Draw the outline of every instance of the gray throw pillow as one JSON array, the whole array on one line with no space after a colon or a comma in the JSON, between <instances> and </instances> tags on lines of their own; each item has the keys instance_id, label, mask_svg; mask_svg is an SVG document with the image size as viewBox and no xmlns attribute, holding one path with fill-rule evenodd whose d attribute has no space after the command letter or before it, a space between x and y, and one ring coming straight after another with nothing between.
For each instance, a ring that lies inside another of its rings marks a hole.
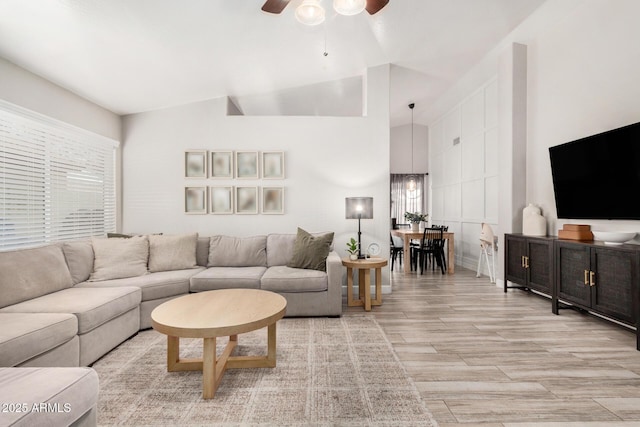
<instances>
[{"instance_id":1,"label":"gray throw pillow","mask_svg":"<svg viewBox=\"0 0 640 427\"><path fill-rule=\"evenodd\" d=\"M334 235L333 232L318 236L314 236L301 228L298 228L296 238L293 249L293 255L287 266L294 268L310 269L322 271L326 271L326 259L329 254Z\"/></svg>"}]
</instances>

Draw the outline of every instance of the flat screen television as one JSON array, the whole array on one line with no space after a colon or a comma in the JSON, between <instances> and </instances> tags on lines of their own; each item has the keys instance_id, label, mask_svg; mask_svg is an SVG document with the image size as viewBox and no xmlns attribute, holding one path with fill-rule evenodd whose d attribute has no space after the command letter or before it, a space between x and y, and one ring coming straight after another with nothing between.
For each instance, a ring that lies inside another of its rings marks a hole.
<instances>
[{"instance_id":1,"label":"flat screen television","mask_svg":"<svg viewBox=\"0 0 640 427\"><path fill-rule=\"evenodd\" d=\"M575 219L640 219L640 123L626 126L549 148L554 191L558 218Z\"/></svg>"}]
</instances>

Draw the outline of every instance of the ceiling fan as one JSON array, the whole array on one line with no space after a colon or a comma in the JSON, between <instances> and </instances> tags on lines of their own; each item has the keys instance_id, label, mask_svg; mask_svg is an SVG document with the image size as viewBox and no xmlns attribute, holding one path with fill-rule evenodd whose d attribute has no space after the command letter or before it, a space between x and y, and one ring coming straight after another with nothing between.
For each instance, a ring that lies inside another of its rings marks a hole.
<instances>
[{"instance_id":1,"label":"ceiling fan","mask_svg":"<svg viewBox=\"0 0 640 427\"><path fill-rule=\"evenodd\" d=\"M276 14L280 14L288 4L291 0L267 0L262 7L262 10L266 12ZM389 0L366 0L366 4L365 8L371 16L379 11L389 3Z\"/></svg>"}]
</instances>

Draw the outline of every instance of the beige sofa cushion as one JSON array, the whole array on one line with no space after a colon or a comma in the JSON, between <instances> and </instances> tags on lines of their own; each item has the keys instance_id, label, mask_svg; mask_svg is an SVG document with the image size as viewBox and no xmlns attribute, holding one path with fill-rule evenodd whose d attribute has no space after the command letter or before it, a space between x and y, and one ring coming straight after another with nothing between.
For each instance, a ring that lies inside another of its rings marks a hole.
<instances>
[{"instance_id":1,"label":"beige sofa cushion","mask_svg":"<svg viewBox=\"0 0 640 427\"><path fill-rule=\"evenodd\" d=\"M0 366L15 366L59 346L72 339L77 334L78 324L76 316L64 313L0 313L0 359Z\"/></svg>"},{"instance_id":2,"label":"beige sofa cushion","mask_svg":"<svg viewBox=\"0 0 640 427\"><path fill-rule=\"evenodd\" d=\"M266 270L266 267L211 267L197 274L190 279L191 284L190 289L192 292L196 292L220 289L237 288L246 288L259 289L261 279Z\"/></svg>"},{"instance_id":3,"label":"beige sofa cushion","mask_svg":"<svg viewBox=\"0 0 640 427\"><path fill-rule=\"evenodd\" d=\"M182 235L152 235L148 236L149 242L149 260L148 267L150 272L154 272L189 269L197 267L196 258L196 249L198 237L196 233Z\"/></svg>"},{"instance_id":4,"label":"beige sofa cushion","mask_svg":"<svg viewBox=\"0 0 640 427\"><path fill-rule=\"evenodd\" d=\"M61 248L55 244L37 248L4 252L0 252L0 308L4 307L64 289L72 286L72 279Z\"/></svg>"},{"instance_id":5,"label":"beige sofa cushion","mask_svg":"<svg viewBox=\"0 0 640 427\"><path fill-rule=\"evenodd\" d=\"M317 270L292 268L285 266L275 266L267 269L261 280L261 289L280 293L293 292L291 293L302 292L319 292L326 291L328 287L328 278L326 273Z\"/></svg>"},{"instance_id":6,"label":"beige sofa cushion","mask_svg":"<svg viewBox=\"0 0 640 427\"><path fill-rule=\"evenodd\" d=\"M89 280L92 281L98 281L139 276L147 273L147 264L149 256L149 245L147 236L135 236L130 238L96 238L92 239L92 244L94 252L94 267Z\"/></svg>"},{"instance_id":7,"label":"beige sofa cushion","mask_svg":"<svg viewBox=\"0 0 640 427\"><path fill-rule=\"evenodd\" d=\"M94 369L81 367L68 368L58 367L48 368L0 368L0 402L7 402L24 403L31 409L32 405L44 405L48 408L60 408L56 410L29 410L24 412L14 411L1 414L0 424L17 427L28 426L69 426L78 421L80 426L96 425L96 418L95 413L98 399L99 387L98 376Z\"/></svg>"},{"instance_id":8,"label":"beige sofa cushion","mask_svg":"<svg viewBox=\"0 0 640 427\"><path fill-rule=\"evenodd\" d=\"M136 287L104 288L82 288L74 287L46 295L1 309L0 313L67 313L74 314L78 321L78 335L84 334L138 306L141 301L141 290Z\"/></svg>"},{"instance_id":9,"label":"beige sofa cushion","mask_svg":"<svg viewBox=\"0 0 640 427\"><path fill-rule=\"evenodd\" d=\"M87 280L90 276L91 272L93 271L94 255L91 239L77 241L65 242L62 246L66 261L72 277L73 285Z\"/></svg>"},{"instance_id":10,"label":"beige sofa cushion","mask_svg":"<svg viewBox=\"0 0 640 427\"><path fill-rule=\"evenodd\" d=\"M209 252L208 267L238 267L267 266L266 247L266 236L255 236L242 238L218 235L210 238L210 247Z\"/></svg>"}]
</instances>

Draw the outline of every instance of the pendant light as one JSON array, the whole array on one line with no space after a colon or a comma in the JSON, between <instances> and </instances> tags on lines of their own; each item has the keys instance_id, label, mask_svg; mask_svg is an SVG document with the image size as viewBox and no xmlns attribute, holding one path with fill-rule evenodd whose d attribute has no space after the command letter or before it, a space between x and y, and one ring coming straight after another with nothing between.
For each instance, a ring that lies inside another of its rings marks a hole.
<instances>
[{"instance_id":1,"label":"pendant light","mask_svg":"<svg viewBox=\"0 0 640 427\"><path fill-rule=\"evenodd\" d=\"M408 178L406 185L408 191L416 191L417 185L417 178L414 172L414 118L413 111L415 104L411 103L407 105L411 111L411 174Z\"/></svg>"}]
</instances>

